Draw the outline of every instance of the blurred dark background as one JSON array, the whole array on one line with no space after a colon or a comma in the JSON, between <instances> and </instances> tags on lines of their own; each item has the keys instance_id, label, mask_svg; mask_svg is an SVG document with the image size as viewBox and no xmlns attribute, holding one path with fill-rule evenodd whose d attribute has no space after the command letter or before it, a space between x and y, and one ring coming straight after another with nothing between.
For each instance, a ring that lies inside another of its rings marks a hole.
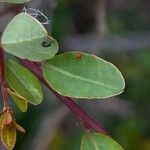
<instances>
[{"instance_id":1,"label":"blurred dark background","mask_svg":"<svg viewBox=\"0 0 150 150\"><path fill-rule=\"evenodd\" d=\"M126 88L123 94L112 98L99 101L97 100L90 100L84 101L76 100L80 106L84 108L88 113L105 127L112 136L117 141L127 150L150 150L150 68L150 0L110 0L35 0L25 5L18 5L0 4L0 35L3 32L8 22L17 14L22 11L23 7L37 9L41 11L49 18L50 23L44 26L50 34L60 42L60 53L62 52L74 50L82 51L95 54L111 62L117 66L124 76L126 81ZM20 113L17 107L12 103L15 115L17 118L17 122L26 128L27 134L18 134L17 143L15 150L79 150L81 140L83 131L80 127L79 122L71 112L51 93L45 88L44 89L45 97L41 105L35 106L30 105L29 109L27 113ZM3 149L1 145L1 150Z\"/></svg>"}]
</instances>

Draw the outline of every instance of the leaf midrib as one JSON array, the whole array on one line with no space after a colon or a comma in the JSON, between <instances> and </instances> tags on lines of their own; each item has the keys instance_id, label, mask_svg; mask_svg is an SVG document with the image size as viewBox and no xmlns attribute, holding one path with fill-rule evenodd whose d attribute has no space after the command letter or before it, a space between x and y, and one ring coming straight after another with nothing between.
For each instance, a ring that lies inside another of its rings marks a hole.
<instances>
[{"instance_id":1,"label":"leaf midrib","mask_svg":"<svg viewBox=\"0 0 150 150\"><path fill-rule=\"evenodd\" d=\"M84 81L86 81L92 83L97 84L101 86L109 88L109 89L118 90L118 88L115 88L109 85L98 82L91 79L85 78L84 78L81 76L76 75L69 72L63 70L51 64L47 64L48 67L64 75L74 78Z\"/></svg>"},{"instance_id":2,"label":"leaf midrib","mask_svg":"<svg viewBox=\"0 0 150 150\"><path fill-rule=\"evenodd\" d=\"M46 54L46 56L51 54L50 51L39 51L33 48L32 51L36 52L37 53L43 55L41 56L45 56ZM26 46L28 44L25 44L24 48L25 47L28 48L28 46ZM18 44L17 42L17 46L21 46L22 45L18 45L21 43ZM7 44L10 45L14 45L12 44Z\"/></svg>"},{"instance_id":3,"label":"leaf midrib","mask_svg":"<svg viewBox=\"0 0 150 150\"><path fill-rule=\"evenodd\" d=\"M38 39L43 38L48 36L47 32L45 35L42 35L38 37L31 38L30 40L26 40L17 42L3 42L3 38L2 41L2 45L9 45L20 44L24 43L28 42L26 43L31 42Z\"/></svg>"},{"instance_id":4,"label":"leaf midrib","mask_svg":"<svg viewBox=\"0 0 150 150\"><path fill-rule=\"evenodd\" d=\"M15 46L21 46L21 44L25 44L26 47L27 43L31 43L32 41L36 40L36 38L32 39L29 41L28 39L27 41L18 42L18 43L7 43L5 44L3 43L3 45L7 46L8 45L8 46L13 46L14 44ZM33 50L31 50L35 52L45 56L45 55L50 55L50 52L49 51L47 52L47 51L39 51L33 48ZM40 37L40 38L44 38L45 36L44 37ZM26 43L26 42L28 42Z\"/></svg>"},{"instance_id":5,"label":"leaf midrib","mask_svg":"<svg viewBox=\"0 0 150 150\"><path fill-rule=\"evenodd\" d=\"M100 150L99 147L99 145L92 134L89 132L87 132L87 134L89 137L91 141L91 142L93 145L95 149L96 150Z\"/></svg>"}]
</instances>

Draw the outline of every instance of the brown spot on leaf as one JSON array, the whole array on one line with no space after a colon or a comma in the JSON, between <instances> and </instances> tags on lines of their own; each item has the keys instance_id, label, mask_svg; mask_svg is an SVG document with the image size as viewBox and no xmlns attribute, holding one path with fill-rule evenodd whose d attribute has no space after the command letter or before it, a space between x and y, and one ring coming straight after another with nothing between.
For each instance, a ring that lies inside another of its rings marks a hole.
<instances>
[{"instance_id":1,"label":"brown spot on leaf","mask_svg":"<svg viewBox=\"0 0 150 150\"><path fill-rule=\"evenodd\" d=\"M78 52L76 54L76 59L78 60L82 58L82 53Z\"/></svg>"}]
</instances>

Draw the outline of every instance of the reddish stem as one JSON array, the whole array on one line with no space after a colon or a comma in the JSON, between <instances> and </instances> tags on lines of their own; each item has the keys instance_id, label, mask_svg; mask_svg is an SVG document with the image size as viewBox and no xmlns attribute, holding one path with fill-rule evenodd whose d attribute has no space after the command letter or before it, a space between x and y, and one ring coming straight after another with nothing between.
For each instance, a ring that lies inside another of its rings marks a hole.
<instances>
[{"instance_id":1,"label":"reddish stem","mask_svg":"<svg viewBox=\"0 0 150 150\"><path fill-rule=\"evenodd\" d=\"M94 121L87 113L82 110L83 109L79 107L71 98L63 96L59 94L51 88L47 82L45 80L42 74L42 72L37 63L35 63L25 60L20 60L21 63L27 68L35 74L41 82L53 92L65 105L72 110L77 117L77 118L81 120L84 127L88 129L92 129L96 131L96 132L105 133L103 134L108 134L106 130L99 124Z\"/></svg>"},{"instance_id":2,"label":"reddish stem","mask_svg":"<svg viewBox=\"0 0 150 150\"><path fill-rule=\"evenodd\" d=\"M8 100L7 93L7 87L5 75L5 69L4 56L4 52L2 47L0 47L0 75L1 87L3 100L4 108L5 109L9 110Z\"/></svg>"}]
</instances>

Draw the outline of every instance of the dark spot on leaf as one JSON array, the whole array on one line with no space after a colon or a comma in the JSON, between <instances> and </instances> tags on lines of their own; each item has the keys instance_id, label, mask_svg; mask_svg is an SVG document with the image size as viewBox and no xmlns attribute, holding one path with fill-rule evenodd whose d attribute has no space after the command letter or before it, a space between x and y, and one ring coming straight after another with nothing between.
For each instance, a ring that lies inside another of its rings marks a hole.
<instances>
[{"instance_id":1,"label":"dark spot on leaf","mask_svg":"<svg viewBox=\"0 0 150 150\"><path fill-rule=\"evenodd\" d=\"M76 57L78 60L82 58L82 53L78 52L76 53Z\"/></svg>"},{"instance_id":2,"label":"dark spot on leaf","mask_svg":"<svg viewBox=\"0 0 150 150\"><path fill-rule=\"evenodd\" d=\"M46 48L46 47L50 47L51 46L51 42L49 41L43 41L42 44L42 46Z\"/></svg>"}]
</instances>

